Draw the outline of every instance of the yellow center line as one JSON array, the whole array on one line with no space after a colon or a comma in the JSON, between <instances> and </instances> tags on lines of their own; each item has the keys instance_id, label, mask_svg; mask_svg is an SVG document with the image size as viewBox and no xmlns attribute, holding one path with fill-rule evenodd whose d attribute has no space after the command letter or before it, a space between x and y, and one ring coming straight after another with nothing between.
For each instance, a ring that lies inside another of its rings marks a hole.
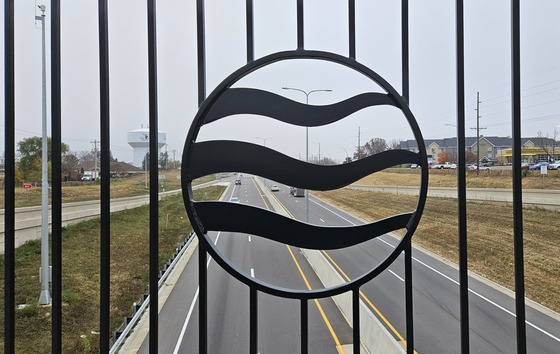
<instances>
[{"instance_id":1,"label":"yellow center line","mask_svg":"<svg viewBox=\"0 0 560 354\"><path fill-rule=\"evenodd\" d=\"M406 345L406 340L402 336L392 325L378 309L366 295L360 290L359 293L363 299L372 309L377 315L395 335L398 339ZM328 259L331 263L347 281L351 281L351 279L330 256L327 252L323 250L322 252ZM417 353L416 351L413 352Z\"/></svg>"},{"instance_id":2,"label":"yellow center line","mask_svg":"<svg viewBox=\"0 0 560 354\"><path fill-rule=\"evenodd\" d=\"M336 346L340 353L345 354L345 352L327 316L318 300L319 299L313 299L334 341ZM312 288L300 265L291 249L289 245L285 245L287 248L302 278L308 289L308 290L312 290ZM291 218L296 219L283 204L273 194L273 196L279 204L287 213ZM254 181L256 187L260 192L260 189L256 183L253 178L253 183ZM265 201L265 206L269 210L271 209ZM263 194L259 193L264 202L265 200Z\"/></svg>"}]
</instances>

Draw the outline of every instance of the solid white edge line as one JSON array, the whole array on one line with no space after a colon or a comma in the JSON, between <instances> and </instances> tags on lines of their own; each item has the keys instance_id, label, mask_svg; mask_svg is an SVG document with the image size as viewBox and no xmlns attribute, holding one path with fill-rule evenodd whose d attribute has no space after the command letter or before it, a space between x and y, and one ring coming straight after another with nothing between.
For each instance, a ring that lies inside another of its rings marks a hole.
<instances>
[{"instance_id":1,"label":"solid white edge line","mask_svg":"<svg viewBox=\"0 0 560 354\"><path fill-rule=\"evenodd\" d=\"M516 317L516 314L512 312L475 291L468 287L468 291L473 294L502 310L511 316ZM457 285L460 285L460 283L425 263L414 257L412 259L424 266L433 271ZM560 338L557 337L532 323L526 320L525 322L530 326L553 339L560 342ZM330 209L319 203L310 199L311 201L337 216L353 225L357 225L354 223ZM394 248L396 247L381 238L377 238L381 241ZM404 280L396 274L390 270L389 270L392 274L404 282Z\"/></svg>"},{"instance_id":2,"label":"solid white edge line","mask_svg":"<svg viewBox=\"0 0 560 354\"><path fill-rule=\"evenodd\" d=\"M197 287L197 289L194 295L187 315L181 330L180 335L178 338L173 354L178 354L181 343L186 332L187 327L190 320L190 318L194 309L195 303L197 302L199 293L199 287ZM214 244L217 244L219 237L221 232L218 232ZM207 269L209 266L210 262L212 258L210 256L207 262Z\"/></svg>"}]
</instances>

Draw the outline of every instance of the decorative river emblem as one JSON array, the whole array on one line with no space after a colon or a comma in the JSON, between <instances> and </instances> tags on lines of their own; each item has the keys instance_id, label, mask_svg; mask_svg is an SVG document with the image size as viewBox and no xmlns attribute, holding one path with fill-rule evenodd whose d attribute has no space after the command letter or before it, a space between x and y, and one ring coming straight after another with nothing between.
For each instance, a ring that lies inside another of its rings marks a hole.
<instances>
[{"instance_id":1,"label":"decorative river emblem","mask_svg":"<svg viewBox=\"0 0 560 354\"><path fill-rule=\"evenodd\" d=\"M327 52L299 50L276 53L249 63L226 78L208 97L201 106L190 128L183 151L181 179L184 202L193 227L200 241L200 245L227 271L241 281L262 291L281 295L291 298L305 298L331 296L347 291L372 279L388 267L408 245L421 217L426 198L428 175L426 149L418 126L406 102L384 79L368 68L351 59ZM344 187L368 175L396 165L413 163L421 166L420 194L414 211L396 215L364 225L344 227L322 227L294 220L264 209L242 204L217 201L194 201L191 182L198 177L221 172L236 172L249 173L292 186L313 190L326 191ZM274 119L289 124L305 127L320 127L340 120L355 112L368 107L382 105L391 106L400 110L410 126L418 145L418 152L402 150L389 150L346 164L327 166L306 163L257 144L228 140L196 142L199 132L204 125L238 114L250 114ZM258 236L296 247L319 250L340 249L356 245L392 231L404 229L405 233L396 248L380 263L364 274L349 282L333 288L307 291L280 288L249 276L224 256L210 240L206 232L213 231L239 232ZM323 106L305 105L267 91L251 88L231 87L252 72L279 61L309 59L326 61L347 67L368 78L382 88L386 92L366 92L334 104Z\"/></svg>"}]
</instances>

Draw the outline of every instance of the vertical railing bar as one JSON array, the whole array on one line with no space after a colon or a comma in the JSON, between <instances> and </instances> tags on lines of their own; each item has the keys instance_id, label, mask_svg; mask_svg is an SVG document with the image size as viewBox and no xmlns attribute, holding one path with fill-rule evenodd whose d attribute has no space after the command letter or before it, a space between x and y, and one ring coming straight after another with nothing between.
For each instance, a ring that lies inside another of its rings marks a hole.
<instances>
[{"instance_id":1,"label":"vertical railing bar","mask_svg":"<svg viewBox=\"0 0 560 354\"><path fill-rule=\"evenodd\" d=\"M360 326L360 291L358 287L352 291L352 298L353 312L352 316L353 324L353 354L360 354L361 345L360 336L361 329Z\"/></svg>"},{"instance_id":2,"label":"vertical railing bar","mask_svg":"<svg viewBox=\"0 0 560 354\"><path fill-rule=\"evenodd\" d=\"M355 21L355 0L349 0L349 14L348 12L349 20L349 57L353 59L357 58L356 57L356 38L355 34L356 30Z\"/></svg>"},{"instance_id":3,"label":"vertical railing bar","mask_svg":"<svg viewBox=\"0 0 560 354\"><path fill-rule=\"evenodd\" d=\"M14 0L6 0L4 10L4 91L5 101L4 105L5 113L5 149L5 197L4 232L5 236L4 245L4 353L15 353L15 52L14 43L15 39L14 22Z\"/></svg>"},{"instance_id":4,"label":"vertical railing bar","mask_svg":"<svg viewBox=\"0 0 560 354\"><path fill-rule=\"evenodd\" d=\"M459 257L460 299L460 312L461 352L465 354L469 353L469 319L468 276L467 221L466 176L466 155L465 150L466 146L465 137L465 101L464 68L464 7L463 0L456 0L456 46L457 94L457 142L458 164L457 182L458 188L458 235Z\"/></svg>"},{"instance_id":5,"label":"vertical railing bar","mask_svg":"<svg viewBox=\"0 0 560 354\"><path fill-rule=\"evenodd\" d=\"M247 57L247 62L252 62L254 59L254 15L253 0L246 0L246 27Z\"/></svg>"},{"instance_id":6,"label":"vertical railing bar","mask_svg":"<svg viewBox=\"0 0 560 354\"><path fill-rule=\"evenodd\" d=\"M300 49L304 49L304 7L303 0L297 0L297 48Z\"/></svg>"},{"instance_id":7,"label":"vertical railing bar","mask_svg":"<svg viewBox=\"0 0 560 354\"><path fill-rule=\"evenodd\" d=\"M208 337L207 292L207 270L206 266L207 258L207 254L201 242L198 247L199 267L199 287L200 291L199 298L199 353L204 354L208 352ZM206 97L206 73L205 50L205 19L204 0L197 0L197 57L198 91L198 101L200 106Z\"/></svg>"},{"instance_id":8,"label":"vertical railing bar","mask_svg":"<svg viewBox=\"0 0 560 354\"><path fill-rule=\"evenodd\" d=\"M516 311L517 351L518 354L526 353L525 296L524 271L523 236L522 182L521 167L521 85L520 40L520 0L512 0L511 5L512 47L512 111L513 165L513 194L514 248Z\"/></svg>"},{"instance_id":9,"label":"vertical railing bar","mask_svg":"<svg viewBox=\"0 0 560 354\"><path fill-rule=\"evenodd\" d=\"M51 155L52 166L51 205L52 215L51 214L52 259L52 353L62 353L62 239L61 235L62 229L62 201L61 168L61 60L60 21L61 17L60 0L53 0L51 3L51 131L52 137Z\"/></svg>"},{"instance_id":10,"label":"vertical railing bar","mask_svg":"<svg viewBox=\"0 0 560 354\"><path fill-rule=\"evenodd\" d=\"M409 7L408 0L402 0L401 9L401 39L402 73L402 95L406 102L409 103L409 24Z\"/></svg>"},{"instance_id":11,"label":"vertical railing bar","mask_svg":"<svg viewBox=\"0 0 560 354\"><path fill-rule=\"evenodd\" d=\"M157 84L157 43L156 10L156 0L148 0L147 9L148 21L148 63L149 135L149 169L150 173L149 180L150 222L150 234L149 238L150 250L150 280L149 291L150 295L149 328L149 349L150 353L157 353L158 349L158 293L159 267L158 263L159 259L158 234L159 230L158 219L159 208L158 193L158 117Z\"/></svg>"},{"instance_id":12,"label":"vertical railing bar","mask_svg":"<svg viewBox=\"0 0 560 354\"><path fill-rule=\"evenodd\" d=\"M197 0L197 55L198 77L198 100L199 106L205 100L206 96L206 74L205 51L205 21L204 0Z\"/></svg>"},{"instance_id":13,"label":"vertical railing bar","mask_svg":"<svg viewBox=\"0 0 560 354\"><path fill-rule=\"evenodd\" d=\"M101 166L101 211L100 216L101 220L100 231L100 342L100 352L105 353L109 351L110 347L110 236L110 134L109 80L108 28L108 11L107 0L100 0L98 4L99 30L99 54L100 76L100 110Z\"/></svg>"},{"instance_id":14,"label":"vertical railing bar","mask_svg":"<svg viewBox=\"0 0 560 354\"><path fill-rule=\"evenodd\" d=\"M300 334L301 339L300 343L301 347L301 354L307 354L308 352L308 306L307 299L300 299L300 313L301 313L300 317L301 335Z\"/></svg>"},{"instance_id":15,"label":"vertical railing bar","mask_svg":"<svg viewBox=\"0 0 560 354\"><path fill-rule=\"evenodd\" d=\"M198 263L199 271L199 354L205 354L208 352L207 339L208 326L207 315L207 292L207 265L206 267L207 259L207 255L206 251L201 243L199 241L198 249L199 265Z\"/></svg>"},{"instance_id":16,"label":"vertical railing bar","mask_svg":"<svg viewBox=\"0 0 560 354\"><path fill-rule=\"evenodd\" d=\"M257 289L251 287L250 290L250 354L258 354L258 294Z\"/></svg>"},{"instance_id":17,"label":"vertical railing bar","mask_svg":"<svg viewBox=\"0 0 560 354\"><path fill-rule=\"evenodd\" d=\"M413 294L412 271L412 245L410 244L404 249L405 273L405 282L406 324L406 349L408 354L414 353L414 322L413 313L414 309L413 304Z\"/></svg>"},{"instance_id":18,"label":"vertical railing bar","mask_svg":"<svg viewBox=\"0 0 560 354\"><path fill-rule=\"evenodd\" d=\"M412 245L410 244L404 249L405 271L405 306L406 328L406 347L407 353L411 354L414 353L414 329L413 306L413 294L412 271ZM409 103L410 98L409 97L409 7L408 0L402 0L401 5L401 46L402 68L402 95L405 102Z\"/></svg>"}]
</instances>

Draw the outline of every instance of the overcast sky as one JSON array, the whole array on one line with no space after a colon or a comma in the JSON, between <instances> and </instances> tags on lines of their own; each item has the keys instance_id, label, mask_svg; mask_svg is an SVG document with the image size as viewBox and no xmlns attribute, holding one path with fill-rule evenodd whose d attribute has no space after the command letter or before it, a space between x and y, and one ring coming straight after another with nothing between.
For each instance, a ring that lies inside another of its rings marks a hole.
<instances>
[{"instance_id":1,"label":"overcast sky","mask_svg":"<svg viewBox=\"0 0 560 354\"><path fill-rule=\"evenodd\" d=\"M410 4L410 104L425 139L456 136L455 35L455 16L454 1L418 0ZM511 136L510 63L510 0L465 0L465 43L467 136L475 136L476 118L476 91L480 92L481 135ZM93 149L92 141L99 140L99 111L97 3L91 0L62 0L62 112L63 140L75 152ZM195 1L162 0L157 2L158 24L158 65L159 129L167 135L168 151L180 159L186 135L197 110L196 42ZM127 132L148 125L146 1L119 0L109 2L110 41L111 147L114 156L123 161L132 162L132 150L127 143ZM536 136L539 131L552 137L560 122L560 0L524 0L522 4L522 131L523 137ZM235 86L261 88L300 102L306 102L302 92L281 90L285 86L306 90L331 89L331 93L319 92L309 95L309 103L316 105L332 104L366 91L379 91L379 87L360 75L334 64L300 61L279 63L253 73ZM17 140L31 136L41 136L41 23L34 20L40 0L17 0L16 5L16 118ZM356 1L357 17L357 60L379 74L401 92L400 1ZM351 156L357 145L359 128L361 143L379 137L388 140L414 138L399 110L378 107L366 109L328 127L309 129L309 154L342 161L347 153ZM246 63L245 0L206 1L207 94L228 75ZM266 145L293 157L305 159L305 130L260 117L238 116L208 126L201 131L200 139L237 139ZM306 0L305 5L305 47L348 56L347 0ZM257 58L279 51L296 49L296 0L255 0L255 54ZM47 29L50 25L50 1L47 5ZM2 25L2 57L3 64L3 29Z\"/></svg>"}]
</instances>

